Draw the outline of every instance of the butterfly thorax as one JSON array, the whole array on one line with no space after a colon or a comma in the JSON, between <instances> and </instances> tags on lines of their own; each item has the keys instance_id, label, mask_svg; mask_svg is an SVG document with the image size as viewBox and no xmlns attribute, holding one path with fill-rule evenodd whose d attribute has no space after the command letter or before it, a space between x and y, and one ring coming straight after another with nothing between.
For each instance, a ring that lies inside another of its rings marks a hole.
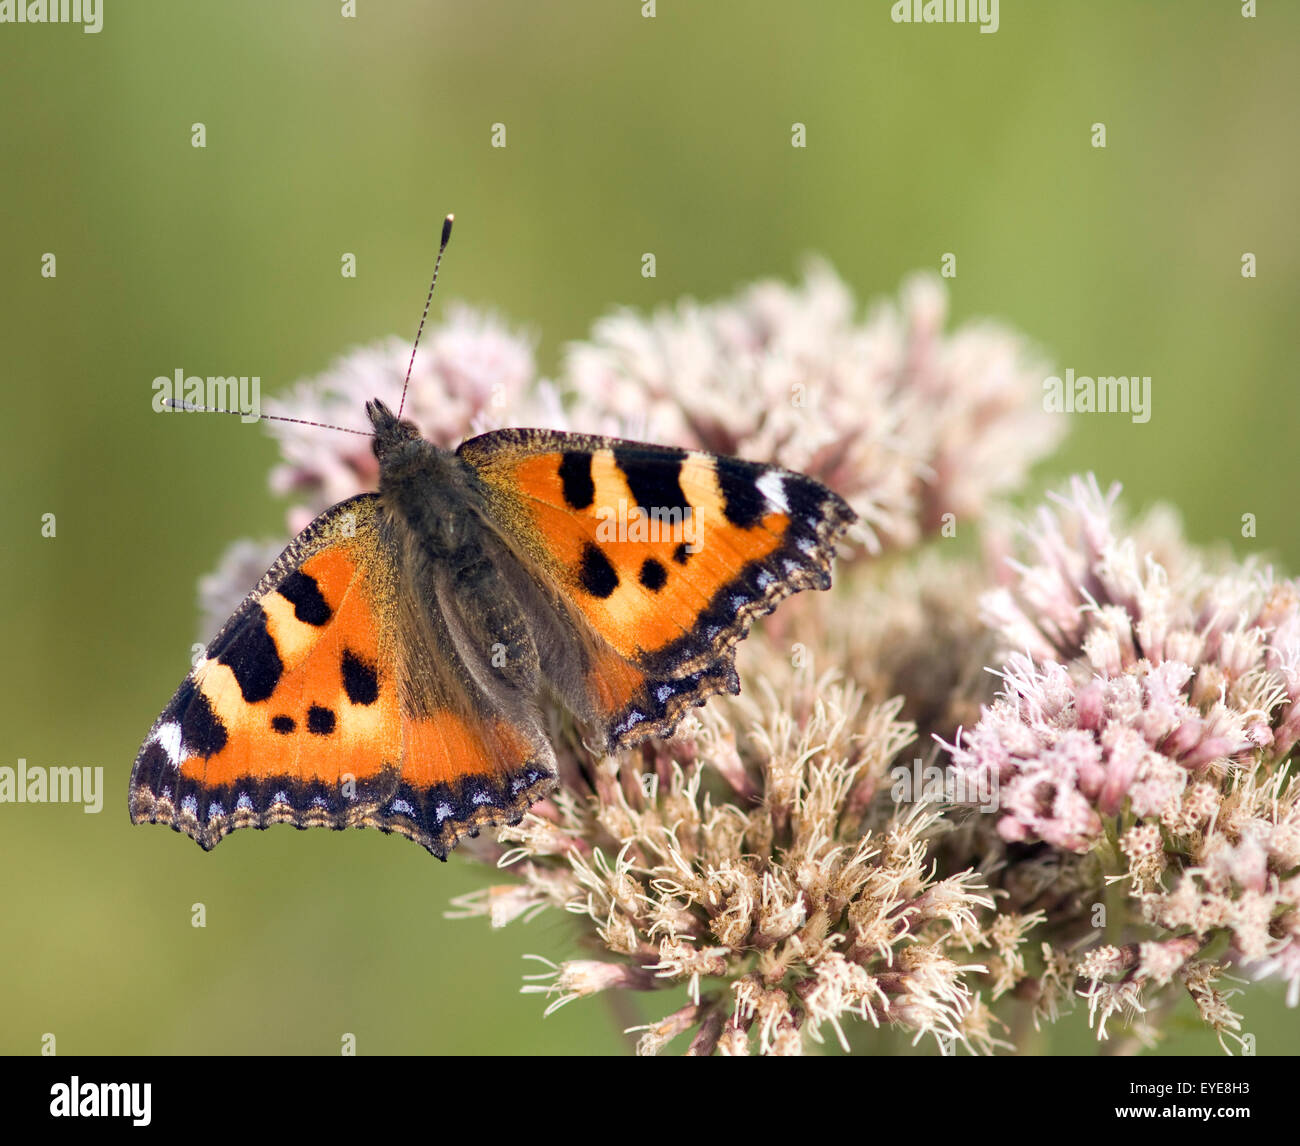
<instances>
[{"instance_id":1,"label":"butterfly thorax","mask_svg":"<svg viewBox=\"0 0 1300 1146\"><path fill-rule=\"evenodd\" d=\"M477 499L467 483L464 464L453 453L426 440L412 422L397 419L383 403L376 400L366 405L375 431L371 446L380 464L379 495L388 514L409 529L430 558L457 566L481 561L482 520L477 510Z\"/></svg>"}]
</instances>

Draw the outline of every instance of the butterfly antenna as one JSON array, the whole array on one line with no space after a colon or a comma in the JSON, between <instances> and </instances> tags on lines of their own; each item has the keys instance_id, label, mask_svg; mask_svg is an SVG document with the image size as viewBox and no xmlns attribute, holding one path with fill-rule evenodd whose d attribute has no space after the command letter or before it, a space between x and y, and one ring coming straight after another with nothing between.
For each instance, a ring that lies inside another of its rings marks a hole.
<instances>
[{"instance_id":1,"label":"butterfly antenna","mask_svg":"<svg viewBox=\"0 0 1300 1146\"><path fill-rule=\"evenodd\" d=\"M439 267L450 237L454 218L454 214L448 214L443 223L440 245L431 282L406 373L398 414L400 420L403 407L416 352L429 309L432 297L437 280Z\"/></svg>"},{"instance_id":2,"label":"butterfly antenna","mask_svg":"<svg viewBox=\"0 0 1300 1146\"><path fill-rule=\"evenodd\" d=\"M369 437L373 435L373 431L365 431L291 417L266 414L259 414L259 420L273 420L335 430ZM244 416L244 411L207 407L186 401L168 398L164 404L173 409L189 412L206 412Z\"/></svg>"}]
</instances>

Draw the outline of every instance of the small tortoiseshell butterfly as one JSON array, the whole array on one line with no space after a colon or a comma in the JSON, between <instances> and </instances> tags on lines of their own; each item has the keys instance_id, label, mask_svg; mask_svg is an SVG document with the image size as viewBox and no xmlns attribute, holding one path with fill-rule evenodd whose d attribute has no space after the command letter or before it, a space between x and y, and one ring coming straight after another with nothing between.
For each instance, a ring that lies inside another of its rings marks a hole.
<instances>
[{"instance_id":1,"label":"small tortoiseshell butterfly","mask_svg":"<svg viewBox=\"0 0 1300 1146\"><path fill-rule=\"evenodd\" d=\"M380 488L328 508L292 541L226 623L155 723L135 761L130 784L131 820L169 824L210 850L231 830L287 822L306 827L371 827L408 836L442 859L461 838L489 825L514 822L556 783L554 753L543 728L540 700L549 693L591 728L596 746L610 752L672 732L687 709L720 692L739 692L734 651L756 618L799 589L828 589L835 542L856 517L842 499L809 477L771 466L682 449L537 429L503 429L469 439L452 453L424 439L414 425L377 400L367 403Z\"/></svg>"}]
</instances>

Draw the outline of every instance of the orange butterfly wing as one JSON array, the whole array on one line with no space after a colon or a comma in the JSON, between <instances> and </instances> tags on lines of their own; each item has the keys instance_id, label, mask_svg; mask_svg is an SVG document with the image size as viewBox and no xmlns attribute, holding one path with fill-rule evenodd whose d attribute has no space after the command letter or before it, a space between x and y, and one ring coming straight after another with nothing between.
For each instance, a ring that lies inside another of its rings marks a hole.
<instances>
[{"instance_id":1,"label":"orange butterfly wing","mask_svg":"<svg viewBox=\"0 0 1300 1146\"><path fill-rule=\"evenodd\" d=\"M412 650L413 636L396 623L403 587L373 494L342 502L318 518L289 546L214 640L155 724L136 759L129 790L132 821L169 823L209 849L234 828L289 822L299 827L373 827L406 835L442 858L460 837L487 825L514 820L554 783L551 748L536 730L503 719L471 694L471 685L455 672L455 650L435 629L425 635L439 650Z\"/></svg>"},{"instance_id":2,"label":"orange butterfly wing","mask_svg":"<svg viewBox=\"0 0 1300 1146\"><path fill-rule=\"evenodd\" d=\"M835 543L856 517L845 502L813 479L771 466L702 453L598 437L537 430L501 430L465 441L457 452L479 477L495 522L574 621L584 670L580 682L566 679L565 666L576 650L564 649L549 672L572 710L602 725L610 749L669 733L685 710L719 692L740 690L734 668L735 647L758 617L801 588L827 588Z\"/></svg>"}]
</instances>

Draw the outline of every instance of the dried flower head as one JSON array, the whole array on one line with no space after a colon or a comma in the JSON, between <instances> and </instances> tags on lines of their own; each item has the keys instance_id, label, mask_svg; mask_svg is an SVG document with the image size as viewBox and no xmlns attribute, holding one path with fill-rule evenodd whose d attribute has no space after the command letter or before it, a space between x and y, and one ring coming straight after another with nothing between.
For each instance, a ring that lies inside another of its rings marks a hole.
<instances>
[{"instance_id":1,"label":"dried flower head","mask_svg":"<svg viewBox=\"0 0 1300 1146\"><path fill-rule=\"evenodd\" d=\"M991 904L973 872L938 880L927 862L927 839L938 819L937 810L920 806L894 809L866 827L867 807L853 795L878 783L914 731L897 719L898 703L868 706L860 690L830 674L794 667L768 649L762 670L751 669L746 697L706 709L675 740L577 767L571 756L558 796L500 835L500 863L523 881L520 904L556 906L582 915L607 953L599 971L581 959L555 967L547 987L559 1003L614 986L640 991L683 986L690 1004L649 1029L640 1049L658 1050L674 1037L694 1031L693 1052L796 1053L829 1035L848 1050L853 1019L988 1050L996 1042L967 982L984 967L970 960L961 936ZM491 915L500 893L488 890L457 905Z\"/></svg>"}]
</instances>

